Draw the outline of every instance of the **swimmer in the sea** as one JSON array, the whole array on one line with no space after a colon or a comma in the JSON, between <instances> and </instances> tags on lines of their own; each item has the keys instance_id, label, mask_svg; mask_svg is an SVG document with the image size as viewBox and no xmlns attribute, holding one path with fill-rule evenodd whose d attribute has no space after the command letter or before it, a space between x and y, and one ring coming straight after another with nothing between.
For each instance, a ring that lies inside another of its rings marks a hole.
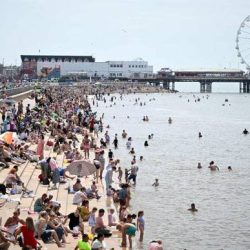
<instances>
[{"instance_id":1,"label":"swimmer in the sea","mask_svg":"<svg viewBox=\"0 0 250 250\"><path fill-rule=\"evenodd\" d=\"M218 166L214 164L214 161L211 161L209 164L209 165L208 169L209 167L211 171L215 171L218 170L219 172L219 170Z\"/></svg>"},{"instance_id":2,"label":"swimmer in the sea","mask_svg":"<svg viewBox=\"0 0 250 250\"><path fill-rule=\"evenodd\" d=\"M151 185L156 187L159 186L159 180L157 179L155 179L155 182Z\"/></svg>"},{"instance_id":3,"label":"swimmer in the sea","mask_svg":"<svg viewBox=\"0 0 250 250\"><path fill-rule=\"evenodd\" d=\"M135 154L135 152L134 148L132 148L129 153L131 154Z\"/></svg>"},{"instance_id":4,"label":"swimmer in the sea","mask_svg":"<svg viewBox=\"0 0 250 250\"><path fill-rule=\"evenodd\" d=\"M198 164L197 168L200 169L202 168L201 163L199 161Z\"/></svg>"},{"instance_id":5,"label":"swimmer in the sea","mask_svg":"<svg viewBox=\"0 0 250 250\"><path fill-rule=\"evenodd\" d=\"M127 136L127 134L125 130L123 130L122 134L122 138L126 138Z\"/></svg>"},{"instance_id":6,"label":"swimmer in the sea","mask_svg":"<svg viewBox=\"0 0 250 250\"><path fill-rule=\"evenodd\" d=\"M245 135L249 134L248 130L245 128L243 131L244 136Z\"/></svg>"},{"instance_id":7,"label":"swimmer in the sea","mask_svg":"<svg viewBox=\"0 0 250 250\"><path fill-rule=\"evenodd\" d=\"M192 203L190 208L187 210L193 212L198 212L198 209L196 208L194 203Z\"/></svg>"}]
</instances>

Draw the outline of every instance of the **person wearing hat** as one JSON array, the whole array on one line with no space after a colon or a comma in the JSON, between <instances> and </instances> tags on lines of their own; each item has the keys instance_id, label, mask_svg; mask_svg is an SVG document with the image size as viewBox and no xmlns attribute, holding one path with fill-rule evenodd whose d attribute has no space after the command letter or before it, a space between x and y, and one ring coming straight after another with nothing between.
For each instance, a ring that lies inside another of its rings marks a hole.
<instances>
[{"instance_id":1,"label":"person wearing hat","mask_svg":"<svg viewBox=\"0 0 250 250\"><path fill-rule=\"evenodd\" d=\"M91 250L91 247L88 241L89 239L87 234L82 234L82 240L79 240L75 248L73 249L78 250Z\"/></svg>"}]
</instances>

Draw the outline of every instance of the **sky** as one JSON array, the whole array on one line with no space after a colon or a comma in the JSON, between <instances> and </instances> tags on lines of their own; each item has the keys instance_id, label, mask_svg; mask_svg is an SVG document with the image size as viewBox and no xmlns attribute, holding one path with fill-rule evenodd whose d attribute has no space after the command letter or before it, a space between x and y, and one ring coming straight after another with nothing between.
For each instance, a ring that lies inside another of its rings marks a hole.
<instances>
[{"instance_id":1,"label":"sky","mask_svg":"<svg viewBox=\"0 0 250 250\"><path fill-rule=\"evenodd\" d=\"M142 58L154 66L155 71L163 67L168 67L174 69L187 69L204 68L208 69L237 68L242 68L236 53L235 46L236 33L243 19L250 14L250 0L245 0L0 0L0 63L3 59L6 65L21 63L20 54L40 54L63 55L93 55L97 61L120 60L133 60L137 58Z\"/></svg>"}]
</instances>

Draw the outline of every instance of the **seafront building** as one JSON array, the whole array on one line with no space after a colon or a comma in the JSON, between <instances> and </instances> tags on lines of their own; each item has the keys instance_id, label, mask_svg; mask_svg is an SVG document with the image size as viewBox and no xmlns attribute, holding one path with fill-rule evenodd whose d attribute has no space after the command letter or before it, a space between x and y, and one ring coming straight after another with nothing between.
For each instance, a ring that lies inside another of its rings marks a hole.
<instances>
[{"instance_id":1,"label":"seafront building","mask_svg":"<svg viewBox=\"0 0 250 250\"><path fill-rule=\"evenodd\" d=\"M133 61L116 61L96 62L94 57L90 56L70 56L48 55L21 55L22 66L21 67L21 72L23 76L28 79L47 78L47 79L58 78L69 75L82 75L87 77L106 78L148 78L153 77L153 66L149 65L148 66L148 62L141 59L137 59Z\"/></svg>"}]
</instances>

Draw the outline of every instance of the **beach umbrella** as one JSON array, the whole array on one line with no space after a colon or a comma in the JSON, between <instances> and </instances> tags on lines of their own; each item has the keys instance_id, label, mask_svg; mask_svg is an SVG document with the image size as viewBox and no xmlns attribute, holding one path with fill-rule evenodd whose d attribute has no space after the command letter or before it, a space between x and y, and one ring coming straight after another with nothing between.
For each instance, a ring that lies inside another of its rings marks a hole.
<instances>
[{"instance_id":1,"label":"beach umbrella","mask_svg":"<svg viewBox=\"0 0 250 250\"><path fill-rule=\"evenodd\" d=\"M8 144L10 144L18 138L16 133L14 132L6 132L0 135L0 140Z\"/></svg>"},{"instance_id":2,"label":"beach umbrella","mask_svg":"<svg viewBox=\"0 0 250 250\"><path fill-rule=\"evenodd\" d=\"M68 165L65 171L68 171L70 174L79 176L79 177L91 175L95 173L96 172L96 168L94 164L88 161L84 160L77 160L79 161L75 161Z\"/></svg>"}]
</instances>

